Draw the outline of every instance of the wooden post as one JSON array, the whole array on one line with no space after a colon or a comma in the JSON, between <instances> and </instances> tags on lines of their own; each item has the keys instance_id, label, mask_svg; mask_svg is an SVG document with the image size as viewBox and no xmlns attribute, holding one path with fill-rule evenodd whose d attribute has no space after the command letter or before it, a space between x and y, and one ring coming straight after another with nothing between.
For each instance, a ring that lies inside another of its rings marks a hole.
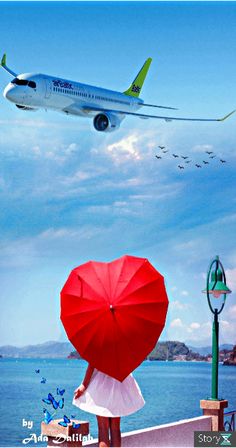
<instances>
[{"instance_id":1,"label":"wooden post","mask_svg":"<svg viewBox=\"0 0 236 448\"><path fill-rule=\"evenodd\" d=\"M207 415L212 417L212 431L224 431L224 408L228 408L228 401L226 400L201 400L200 402L200 406L203 411L203 415Z\"/></svg>"},{"instance_id":2,"label":"wooden post","mask_svg":"<svg viewBox=\"0 0 236 448\"><path fill-rule=\"evenodd\" d=\"M76 425L80 424L79 428L74 428L71 423L65 428L57 423L62 419L56 419L47 424L44 422L41 423L41 431L42 435L48 436L48 447L54 447L58 446L63 447L78 447L82 446L83 436L89 435L89 422L76 420L72 420Z\"/></svg>"}]
</instances>

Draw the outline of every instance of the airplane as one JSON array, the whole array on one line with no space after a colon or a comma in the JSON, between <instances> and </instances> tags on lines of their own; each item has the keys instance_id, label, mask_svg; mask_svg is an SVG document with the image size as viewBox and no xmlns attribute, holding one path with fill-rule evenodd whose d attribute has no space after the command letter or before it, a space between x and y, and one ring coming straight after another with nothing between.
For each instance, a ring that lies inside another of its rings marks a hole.
<instances>
[{"instance_id":1,"label":"airplane","mask_svg":"<svg viewBox=\"0 0 236 448\"><path fill-rule=\"evenodd\" d=\"M178 155L174 154L171 155L175 158L180 157Z\"/></svg>"},{"instance_id":2,"label":"airplane","mask_svg":"<svg viewBox=\"0 0 236 448\"><path fill-rule=\"evenodd\" d=\"M46 110L50 109L62 112L68 115L73 115L81 117L93 117L93 127L100 132L111 132L117 130L125 117L129 115L138 117L142 119L154 118L164 120L168 122L173 120L184 121L223 121L229 117L233 112L228 114L222 118L188 118L167 116L149 115L135 112L142 107L152 107L176 110L176 108L145 103L139 96L145 79L152 60L152 57L147 59L129 88L123 92L114 91L61 78L37 73L29 73L17 74L8 67L6 63L6 54L4 54L0 64L10 75L14 77L4 90L3 94L5 98L12 102L20 109L26 111L34 111L41 108Z\"/></svg>"},{"instance_id":3,"label":"airplane","mask_svg":"<svg viewBox=\"0 0 236 448\"><path fill-rule=\"evenodd\" d=\"M194 165L198 168L201 168L201 165L198 164Z\"/></svg>"},{"instance_id":4,"label":"airplane","mask_svg":"<svg viewBox=\"0 0 236 448\"><path fill-rule=\"evenodd\" d=\"M162 159L162 157L160 156L156 156L158 155L154 156L158 159Z\"/></svg>"},{"instance_id":5,"label":"airplane","mask_svg":"<svg viewBox=\"0 0 236 448\"><path fill-rule=\"evenodd\" d=\"M178 165L179 170L180 169L184 169L184 166Z\"/></svg>"}]
</instances>

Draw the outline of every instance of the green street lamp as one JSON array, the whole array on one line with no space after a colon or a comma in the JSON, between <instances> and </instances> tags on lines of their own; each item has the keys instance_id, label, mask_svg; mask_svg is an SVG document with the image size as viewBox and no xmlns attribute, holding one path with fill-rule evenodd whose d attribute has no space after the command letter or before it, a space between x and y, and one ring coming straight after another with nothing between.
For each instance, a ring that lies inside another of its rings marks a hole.
<instances>
[{"instance_id":1,"label":"green street lamp","mask_svg":"<svg viewBox=\"0 0 236 448\"><path fill-rule=\"evenodd\" d=\"M222 311L225 305L226 298L227 294L231 293L230 289L226 286L226 278L224 269L222 264L220 261L218 256L211 262L208 272L206 284L206 288L203 292L207 294L207 298L209 307L214 316L214 319L212 329L212 385L211 400L218 400L218 369L219 347L219 327L218 316ZM220 302L216 305L212 305L212 296Z\"/></svg>"}]
</instances>

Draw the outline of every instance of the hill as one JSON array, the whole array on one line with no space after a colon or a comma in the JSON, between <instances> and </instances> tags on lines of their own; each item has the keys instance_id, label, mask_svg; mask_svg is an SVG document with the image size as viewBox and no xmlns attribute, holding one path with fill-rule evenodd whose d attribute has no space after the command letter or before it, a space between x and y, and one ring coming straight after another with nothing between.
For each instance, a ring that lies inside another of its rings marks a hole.
<instances>
[{"instance_id":1,"label":"hill","mask_svg":"<svg viewBox=\"0 0 236 448\"><path fill-rule=\"evenodd\" d=\"M232 353L231 351L229 358L224 361L224 365L236 366L236 345L235 345L232 350Z\"/></svg>"},{"instance_id":2,"label":"hill","mask_svg":"<svg viewBox=\"0 0 236 448\"><path fill-rule=\"evenodd\" d=\"M189 345L188 346L188 347L191 351L199 353L201 355L206 356L212 353L212 348L211 346L201 347L196 347ZM219 347L220 352L221 351L226 350L232 350L233 348L233 344L221 344Z\"/></svg>"},{"instance_id":3,"label":"hill","mask_svg":"<svg viewBox=\"0 0 236 448\"><path fill-rule=\"evenodd\" d=\"M29 345L22 347L17 347L8 345L0 347L0 353L2 357L25 358L66 358L73 349L72 343L68 342L63 342L49 341L44 343L35 345Z\"/></svg>"},{"instance_id":4,"label":"hill","mask_svg":"<svg viewBox=\"0 0 236 448\"><path fill-rule=\"evenodd\" d=\"M165 342L159 342L154 349L148 356L147 359L153 361L153 360L166 361L171 361L175 360L182 361L189 361L193 360L204 361L207 359L205 357L191 351L184 343L176 341L167 341ZM69 358L75 358L75 359L79 358L78 352L74 351L69 355Z\"/></svg>"},{"instance_id":5,"label":"hill","mask_svg":"<svg viewBox=\"0 0 236 448\"><path fill-rule=\"evenodd\" d=\"M154 349L148 356L147 359L151 360L172 361L176 360L181 361L193 361L191 360L203 361L207 359L203 356L198 353L191 351L184 343L176 341L167 341L165 342L159 342Z\"/></svg>"},{"instance_id":6,"label":"hill","mask_svg":"<svg viewBox=\"0 0 236 448\"><path fill-rule=\"evenodd\" d=\"M8 345L0 347L0 357L23 358L72 358L79 359L80 356L70 342L65 342L49 341L44 343L35 345L29 345L22 347L17 347ZM176 341L167 341L163 342L158 342L152 352L148 355L147 359L151 360L170 361L210 361L210 356L208 356L211 352L211 347L202 347L198 349L197 347L189 347L182 342ZM226 344L220 347L220 361L224 361L229 358L229 357L232 352L232 348L229 351L228 347L232 347L234 345Z\"/></svg>"}]
</instances>

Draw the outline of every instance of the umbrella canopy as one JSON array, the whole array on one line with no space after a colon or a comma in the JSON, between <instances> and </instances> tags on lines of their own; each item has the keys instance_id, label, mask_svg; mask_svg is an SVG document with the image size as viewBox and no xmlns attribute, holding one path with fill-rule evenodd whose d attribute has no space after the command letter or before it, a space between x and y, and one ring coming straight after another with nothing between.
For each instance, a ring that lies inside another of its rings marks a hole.
<instances>
[{"instance_id":1,"label":"umbrella canopy","mask_svg":"<svg viewBox=\"0 0 236 448\"><path fill-rule=\"evenodd\" d=\"M69 339L83 359L87 360L93 367L120 381L122 381L144 360L154 347L164 327L168 305L168 300L165 288L163 276L153 267L147 259L130 256L124 256L110 263L90 261L72 270L61 292L61 319Z\"/></svg>"}]
</instances>

